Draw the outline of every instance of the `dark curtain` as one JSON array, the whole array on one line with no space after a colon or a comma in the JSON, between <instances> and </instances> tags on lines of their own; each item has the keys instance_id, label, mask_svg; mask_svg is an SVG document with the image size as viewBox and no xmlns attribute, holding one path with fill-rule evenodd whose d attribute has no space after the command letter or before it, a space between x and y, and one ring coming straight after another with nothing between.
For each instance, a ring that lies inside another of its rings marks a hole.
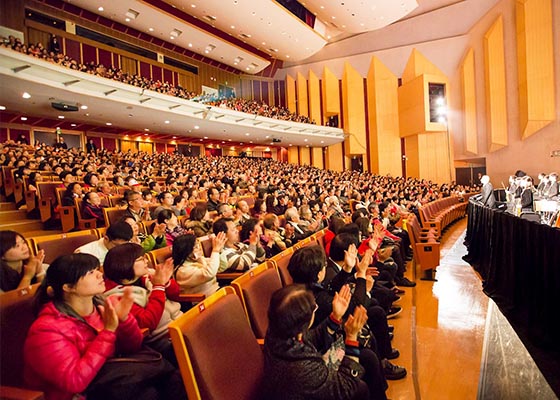
<instances>
[{"instance_id":1,"label":"dark curtain","mask_svg":"<svg viewBox=\"0 0 560 400\"><path fill-rule=\"evenodd\" d=\"M522 219L510 214L487 208L471 200L468 209L468 225L465 243L468 249L468 255L464 257L482 277L484 292L493 299L515 328L526 334L532 345L542 349L560 351L560 229Z\"/></svg>"}]
</instances>

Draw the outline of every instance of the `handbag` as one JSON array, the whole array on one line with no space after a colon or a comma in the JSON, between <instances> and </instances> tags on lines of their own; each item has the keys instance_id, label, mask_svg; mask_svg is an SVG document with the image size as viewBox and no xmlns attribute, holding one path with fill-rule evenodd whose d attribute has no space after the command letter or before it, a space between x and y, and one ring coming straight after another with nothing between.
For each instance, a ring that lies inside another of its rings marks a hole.
<instances>
[{"instance_id":1,"label":"handbag","mask_svg":"<svg viewBox=\"0 0 560 400\"><path fill-rule=\"evenodd\" d=\"M123 357L115 357L108 359L88 387L86 391L87 399L113 399L117 400L134 399L138 398L140 393L146 388L152 386L159 380L166 380L171 375L175 373L175 369L168 361L164 359L160 353L147 347L144 347L137 352Z\"/></svg>"}]
</instances>

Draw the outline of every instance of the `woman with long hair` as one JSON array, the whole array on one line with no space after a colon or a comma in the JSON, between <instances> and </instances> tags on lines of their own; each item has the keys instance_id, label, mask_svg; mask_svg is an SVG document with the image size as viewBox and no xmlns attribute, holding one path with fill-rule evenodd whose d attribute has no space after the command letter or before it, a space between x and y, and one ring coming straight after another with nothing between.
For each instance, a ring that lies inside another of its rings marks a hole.
<instances>
[{"instance_id":1,"label":"woman with long hair","mask_svg":"<svg viewBox=\"0 0 560 400\"><path fill-rule=\"evenodd\" d=\"M103 296L109 296L115 294L122 295L128 286L134 288L134 301L131 312L138 322L139 327L148 329L149 333L145 340L146 344L158 351L170 361L175 362L173 351L167 329L168 324L182 315L180 304L176 302L179 296L179 287L176 281L172 278L173 270L173 265L171 257L162 264L154 266L153 270L148 268L147 256L145 256L142 246L132 243L126 243L110 249L104 261L103 268L105 276L106 291Z\"/></svg>"},{"instance_id":2,"label":"woman with long hair","mask_svg":"<svg viewBox=\"0 0 560 400\"><path fill-rule=\"evenodd\" d=\"M44 256L44 250L41 250L37 256L33 256L23 235L11 230L0 231L0 292L23 288L43 280L45 273L45 269L43 264Z\"/></svg>"},{"instance_id":3,"label":"woman with long hair","mask_svg":"<svg viewBox=\"0 0 560 400\"><path fill-rule=\"evenodd\" d=\"M208 296L216 292L219 288L216 277L220 262L220 254L227 240L225 232L220 232L212 238L212 252L209 258L205 258L200 240L193 234L182 235L175 239L172 251L173 262L175 267L175 278L181 289L181 293L202 293Z\"/></svg>"}]
</instances>

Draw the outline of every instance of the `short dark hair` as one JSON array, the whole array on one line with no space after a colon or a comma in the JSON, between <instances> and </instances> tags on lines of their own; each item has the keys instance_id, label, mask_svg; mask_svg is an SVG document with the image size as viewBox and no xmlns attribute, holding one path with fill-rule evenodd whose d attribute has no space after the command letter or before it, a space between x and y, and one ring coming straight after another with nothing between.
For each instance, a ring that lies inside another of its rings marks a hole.
<instances>
[{"instance_id":1,"label":"short dark hair","mask_svg":"<svg viewBox=\"0 0 560 400\"><path fill-rule=\"evenodd\" d=\"M157 223L159 224L163 223L174 215L173 211L172 211L168 209L164 209L160 211L159 211L157 215Z\"/></svg>"},{"instance_id":2,"label":"short dark hair","mask_svg":"<svg viewBox=\"0 0 560 400\"><path fill-rule=\"evenodd\" d=\"M128 241L131 240L133 236L133 232L132 228L127 222L117 221L109 226L106 231L105 235L110 241L119 239Z\"/></svg>"},{"instance_id":3,"label":"short dark hair","mask_svg":"<svg viewBox=\"0 0 560 400\"><path fill-rule=\"evenodd\" d=\"M288 270L293 279L294 283L309 285L318 282L318 275L325 266L326 260L325 252L321 246L315 245L313 246L307 246L296 250L290 259L288 266Z\"/></svg>"},{"instance_id":4,"label":"short dark hair","mask_svg":"<svg viewBox=\"0 0 560 400\"><path fill-rule=\"evenodd\" d=\"M117 283L123 283L124 280L132 280L134 277L134 262L145 253L141 245L133 243L126 243L115 247L114 247L108 251L103 264L103 270L106 277L111 280Z\"/></svg>"},{"instance_id":5,"label":"short dark hair","mask_svg":"<svg viewBox=\"0 0 560 400\"><path fill-rule=\"evenodd\" d=\"M46 276L36 294L34 301L34 309L37 314L43 305L52 300L63 301L64 292L63 288L64 284L75 285L81 277L91 270L99 268L100 264L98 258L92 255L84 253L74 253L76 254L63 255L56 258L50 265L46 272Z\"/></svg>"},{"instance_id":6,"label":"short dark hair","mask_svg":"<svg viewBox=\"0 0 560 400\"><path fill-rule=\"evenodd\" d=\"M337 262L344 260L345 252L351 244L358 245L356 236L350 233L341 233L336 235L331 242L330 250L329 255L331 259Z\"/></svg>"},{"instance_id":7,"label":"short dark hair","mask_svg":"<svg viewBox=\"0 0 560 400\"><path fill-rule=\"evenodd\" d=\"M243 223L242 225L240 233L240 241L243 242L249 239L251 232L253 232L255 228L259 223L260 222L258 219L252 218Z\"/></svg>"},{"instance_id":8,"label":"short dark hair","mask_svg":"<svg viewBox=\"0 0 560 400\"><path fill-rule=\"evenodd\" d=\"M213 233L216 235L221 232L227 233L228 229L227 222L231 222L233 220L231 219L222 217L215 221L212 226Z\"/></svg>"},{"instance_id":9,"label":"short dark hair","mask_svg":"<svg viewBox=\"0 0 560 400\"><path fill-rule=\"evenodd\" d=\"M311 321L316 303L313 294L301 285L289 285L274 292L271 297L268 312L268 317L269 323L267 335L282 339L287 339L292 338L307 330Z\"/></svg>"}]
</instances>

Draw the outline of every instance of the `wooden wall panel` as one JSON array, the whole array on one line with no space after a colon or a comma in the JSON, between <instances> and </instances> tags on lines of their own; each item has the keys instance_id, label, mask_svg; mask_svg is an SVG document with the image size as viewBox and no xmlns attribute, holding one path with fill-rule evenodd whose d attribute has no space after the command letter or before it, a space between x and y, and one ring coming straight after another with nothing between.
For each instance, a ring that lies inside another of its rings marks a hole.
<instances>
[{"instance_id":1,"label":"wooden wall panel","mask_svg":"<svg viewBox=\"0 0 560 400\"><path fill-rule=\"evenodd\" d=\"M308 88L307 81L304 75L298 72L296 76L296 81L297 103L297 114L304 116L309 116L308 97Z\"/></svg>"},{"instance_id":2,"label":"wooden wall panel","mask_svg":"<svg viewBox=\"0 0 560 400\"><path fill-rule=\"evenodd\" d=\"M164 82L168 82L169 84L173 84L173 71L166 69L164 69L163 72L163 80Z\"/></svg>"},{"instance_id":3,"label":"wooden wall panel","mask_svg":"<svg viewBox=\"0 0 560 400\"><path fill-rule=\"evenodd\" d=\"M324 148L320 147L315 147L311 148L311 164L312 166L320 169L324 169Z\"/></svg>"},{"instance_id":4,"label":"wooden wall panel","mask_svg":"<svg viewBox=\"0 0 560 400\"><path fill-rule=\"evenodd\" d=\"M468 51L460 67L460 77L462 101L462 109L465 139L465 151L474 154L478 154L478 131L477 126L476 103L475 75L474 52L472 48L468 50Z\"/></svg>"},{"instance_id":5,"label":"wooden wall panel","mask_svg":"<svg viewBox=\"0 0 560 400\"><path fill-rule=\"evenodd\" d=\"M325 168L330 170L339 171L343 171L345 167L344 163L344 159L343 144L339 143L334 145L329 146L326 148L325 161Z\"/></svg>"},{"instance_id":6,"label":"wooden wall panel","mask_svg":"<svg viewBox=\"0 0 560 400\"><path fill-rule=\"evenodd\" d=\"M327 118L331 116L340 114L340 100L339 81L337 77L325 66L323 70L322 89L323 115L323 123L325 123Z\"/></svg>"},{"instance_id":7,"label":"wooden wall panel","mask_svg":"<svg viewBox=\"0 0 560 400\"><path fill-rule=\"evenodd\" d=\"M153 153L153 143L149 142L140 142L138 143L139 151L151 154Z\"/></svg>"},{"instance_id":8,"label":"wooden wall panel","mask_svg":"<svg viewBox=\"0 0 560 400\"><path fill-rule=\"evenodd\" d=\"M345 152L347 156L360 154L365 155L367 152L365 118L364 81L362 77L357 70L352 67L349 63L345 63L342 83L343 105L343 130L349 135L345 140Z\"/></svg>"},{"instance_id":9,"label":"wooden wall panel","mask_svg":"<svg viewBox=\"0 0 560 400\"><path fill-rule=\"evenodd\" d=\"M125 72L129 73L130 74L136 74L138 73L137 68L137 64L138 64L136 60L132 58L124 56L121 56L120 59L121 69Z\"/></svg>"},{"instance_id":10,"label":"wooden wall panel","mask_svg":"<svg viewBox=\"0 0 560 400\"><path fill-rule=\"evenodd\" d=\"M418 134L425 131L425 113L424 90L424 80L423 76L419 76L409 81L398 88L399 120L400 137L404 137Z\"/></svg>"},{"instance_id":11,"label":"wooden wall panel","mask_svg":"<svg viewBox=\"0 0 560 400\"><path fill-rule=\"evenodd\" d=\"M299 164L302 165L311 165L311 157L310 148L301 146L300 148L299 146Z\"/></svg>"},{"instance_id":12,"label":"wooden wall panel","mask_svg":"<svg viewBox=\"0 0 560 400\"><path fill-rule=\"evenodd\" d=\"M419 76L425 74L443 76L445 75L430 61L421 53L417 49L413 49L409 58L401 79L403 85L413 80Z\"/></svg>"},{"instance_id":13,"label":"wooden wall panel","mask_svg":"<svg viewBox=\"0 0 560 400\"><path fill-rule=\"evenodd\" d=\"M296 146L290 146L292 147L288 147L288 163L295 164L299 164L299 154L298 147Z\"/></svg>"},{"instance_id":14,"label":"wooden wall panel","mask_svg":"<svg viewBox=\"0 0 560 400\"><path fill-rule=\"evenodd\" d=\"M516 6L517 24L517 42L520 130L523 138L527 138L555 120L556 115L555 100L554 59L551 0L517 0Z\"/></svg>"},{"instance_id":15,"label":"wooden wall panel","mask_svg":"<svg viewBox=\"0 0 560 400\"><path fill-rule=\"evenodd\" d=\"M370 172L377 174L397 176L402 174L401 159L401 148L399 126L398 79L378 58L372 57L367 79L368 112L369 128L369 138Z\"/></svg>"},{"instance_id":16,"label":"wooden wall panel","mask_svg":"<svg viewBox=\"0 0 560 400\"><path fill-rule=\"evenodd\" d=\"M309 116L311 120L318 124L321 124L321 101L320 84L319 79L315 73L311 69L309 72L308 90L309 104Z\"/></svg>"},{"instance_id":17,"label":"wooden wall panel","mask_svg":"<svg viewBox=\"0 0 560 400\"><path fill-rule=\"evenodd\" d=\"M286 84L285 89L286 102L286 106L290 112L297 113L296 98L296 85L295 80L291 75L287 75L285 80Z\"/></svg>"},{"instance_id":18,"label":"wooden wall panel","mask_svg":"<svg viewBox=\"0 0 560 400\"><path fill-rule=\"evenodd\" d=\"M508 145L507 104L504 45L503 18L501 14L484 36L485 68L485 79L487 114L488 151L492 152Z\"/></svg>"}]
</instances>

